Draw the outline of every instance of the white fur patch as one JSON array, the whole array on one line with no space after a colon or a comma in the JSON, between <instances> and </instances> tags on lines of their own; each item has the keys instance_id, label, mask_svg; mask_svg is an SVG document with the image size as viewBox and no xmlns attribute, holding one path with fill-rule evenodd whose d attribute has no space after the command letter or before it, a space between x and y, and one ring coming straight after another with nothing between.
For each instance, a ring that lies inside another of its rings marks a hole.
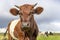
<instances>
[{"instance_id":1,"label":"white fur patch","mask_svg":"<svg viewBox=\"0 0 60 40\"><path fill-rule=\"evenodd\" d=\"M18 19L13 21L12 20L10 27L10 34L13 39L17 39L14 35L14 29L20 19Z\"/></svg>"}]
</instances>

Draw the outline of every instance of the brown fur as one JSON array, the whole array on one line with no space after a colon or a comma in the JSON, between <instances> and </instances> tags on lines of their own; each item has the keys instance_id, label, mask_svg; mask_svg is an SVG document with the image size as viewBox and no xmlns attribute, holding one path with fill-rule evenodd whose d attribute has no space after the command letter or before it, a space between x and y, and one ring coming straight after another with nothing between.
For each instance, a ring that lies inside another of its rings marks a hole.
<instances>
[{"instance_id":1,"label":"brown fur","mask_svg":"<svg viewBox=\"0 0 60 40\"><path fill-rule=\"evenodd\" d=\"M21 22L19 21L18 24L16 26L14 32L15 37L17 37L19 40L24 40L24 38L27 39L27 37L25 37L24 32L21 30ZM32 27L32 32L34 33L32 35L30 35L31 37L30 38L31 40L36 40L36 38L38 33L38 28L35 21L33 20L34 23L34 27ZM9 23L9 25L8 25L8 40L13 40L13 38L11 37L9 28L11 23ZM34 18L33 18L34 19ZM29 39L29 38L28 39Z\"/></svg>"},{"instance_id":2,"label":"brown fur","mask_svg":"<svg viewBox=\"0 0 60 40\"><path fill-rule=\"evenodd\" d=\"M31 33L32 34L26 33L27 34L29 34L25 36L25 33L26 32L22 31L21 26L22 28L21 24L22 26L22 22L21 19L15 27L14 32L15 37L16 37L20 40L29 40L27 39L32 40L36 40L36 38L38 34L38 27L34 19L34 18L33 14L30 20L31 20L30 24L31 22L31 28L30 26L31 30L30 29ZM43 10L43 8L41 7L37 7L34 11L33 6L33 5L26 4L24 5L19 7L19 9L20 9L22 14L25 16L22 17L26 19L23 20L27 20L27 18L29 15L30 14L32 13L29 13L31 9L34 13L40 14ZM15 15L19 15L18 14L21 15L21 14L19 14L19 10L18 10L14 8L10 9L11 14ZM11 22L10 22L8 26L8 40L13 40L13 39L10 34L10 29L9 29Z\"/></svg>"}]
</instances>

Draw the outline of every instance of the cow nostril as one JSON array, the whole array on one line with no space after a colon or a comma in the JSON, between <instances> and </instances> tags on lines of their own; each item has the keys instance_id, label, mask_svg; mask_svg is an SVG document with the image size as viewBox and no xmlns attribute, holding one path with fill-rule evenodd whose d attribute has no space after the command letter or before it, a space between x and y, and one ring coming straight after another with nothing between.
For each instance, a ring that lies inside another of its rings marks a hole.
<instances>
[{"instance_id":1,"label":"cow nostril","mask_svg":"<svg viewBox=\"0 0 60 40\"><path fill-rule=\"evenodd\" d=\"M29 26L29 24L26 25Z\"/></svg>"}]
</instances>

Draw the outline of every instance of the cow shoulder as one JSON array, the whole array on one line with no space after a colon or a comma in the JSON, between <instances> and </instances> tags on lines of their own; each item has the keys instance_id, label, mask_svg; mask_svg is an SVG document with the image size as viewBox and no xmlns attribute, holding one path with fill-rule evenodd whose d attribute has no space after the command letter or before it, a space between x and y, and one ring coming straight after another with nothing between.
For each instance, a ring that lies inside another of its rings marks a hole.
<instances>
[{"instance_id":1,"label":"cow shoulder","mask_svg":"<svg viewBox=\"0 0 60 40\"><path fill-rule=\"evenodd\" d=\"M14 30L16 26L20 19L15 20L11 21L11 23L9 29L10 34L12 38L17 39L14 35Z\"/></svg>"}]
</instances>

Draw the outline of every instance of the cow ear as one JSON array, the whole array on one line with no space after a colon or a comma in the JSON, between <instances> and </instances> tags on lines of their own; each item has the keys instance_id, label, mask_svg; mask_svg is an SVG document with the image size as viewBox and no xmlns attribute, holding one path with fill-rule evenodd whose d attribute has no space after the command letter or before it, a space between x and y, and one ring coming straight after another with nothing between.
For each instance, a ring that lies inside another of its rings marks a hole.
<instances>
[{"instance_id":1,"label":"cow ear","mask_svg":"<svg viewBox=\"0 0 60 40\"><path fill-rule=\"evenodd\" d=\"M40 13L44 10L43 9L42 7L38 7L35 9L35 13L40 14L42 14Z\"/></svg>"},{"instance_id":2,"label":"cow ear","mask_svg":"<svg viewBox=\"0 0 60 40\"><path fill-rule=\"evenodd\" d=\"M11 14L15 16L18 15L19 11L15 8L11 8L10 11Z\"/></svg>"}]
</instances>

